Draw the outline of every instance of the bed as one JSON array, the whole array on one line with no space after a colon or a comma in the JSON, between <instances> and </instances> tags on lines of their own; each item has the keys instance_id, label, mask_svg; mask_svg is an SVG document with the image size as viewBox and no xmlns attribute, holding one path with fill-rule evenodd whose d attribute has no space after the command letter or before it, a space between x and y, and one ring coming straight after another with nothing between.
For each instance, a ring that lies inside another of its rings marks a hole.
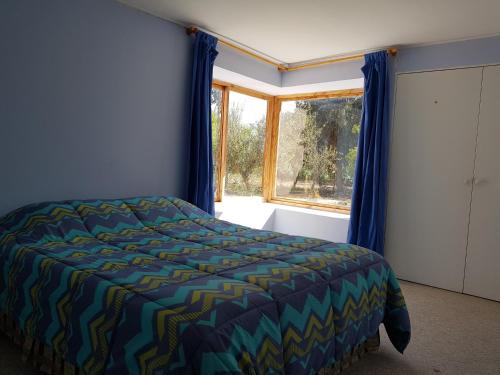
<instances>
[{"instance_id":1,"label":"bed","mask_svg":"<svg viewBox=\"0 0 500 375\"><path fill-rule=\"evenodd\" d=\"M171 197L152 196L126 199L49 202L29 205L0 218L0 328L23 347L25 356L46 372L68 374L314 374L341 368L348 358L367 350L367 345L377 338L379 326L383 322L391 342L402 353L411 338L409 316L398 282L386 261L374 252L357 246L248 228L216 219L183 200Z\"/></svg>"}]
</instances>

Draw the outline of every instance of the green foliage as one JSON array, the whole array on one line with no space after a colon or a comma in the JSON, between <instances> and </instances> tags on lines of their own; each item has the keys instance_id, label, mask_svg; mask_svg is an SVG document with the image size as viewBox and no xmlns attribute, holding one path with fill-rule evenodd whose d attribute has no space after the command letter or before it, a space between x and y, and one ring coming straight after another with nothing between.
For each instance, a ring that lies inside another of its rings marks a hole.
<instances>
[{"instance_id":1,"label":"green foliage","mask_svg":"<svg viewBox=\"0 0 500 375\"><path fill-rule=\"evenodd\" d=\"M222 91L217 89L212 89L211 94L211 111L212 139L212 143L213 167L213 172L214 190L216 190L216 187L218 172L220 143L221 121L222 97Z\"/></svg>"},{"instance_id":2,"label":"green foliage","mask_svg":"<svg viewBox=\"0 0 500 375\"><path fill-rule=\"evenodd\" d=\"M285 111L281 113L278 152L277 179L277 195L294 196L310 199L333 199L348 202L351 194L357 154L357 142L359 136L362 98L335 98L333 99L307 100L296 102L295 111ZM265 116L254 123L244 123L242 119L243 108L234 102L229 109L226 170L226 192L230 194L250 195L262 193L262 172L265 137ZM212 108L213 152L215 164L219 153L222 97L220 91L212 90Z\"/></svg>"},{"instance_id":3,"label":"green foliage","mask_svg":"<svg viewBox=\"0 0 500 375\"><path fill-rule=\"evenodd\" d=\"M312 199L321 198L346 200L350 198L355 163L357 152L357 142L359 135L362 98L342 98L338 99L309 100L296 102L296 109L292 112L286 112L282 114L280 124L280 135L278 157L278 181L277 192L282 195L295 196Z\"/></svg>"},{"instance_id":4,"label":"green foliage","mask_svg":"<svg viewBox=\"0 0 500 375\"><path fill-rule=\"evenodd\" d=\"M241 119L243 109L234 103L229 110L228 128L227 155L228 155L226 165L227 178L226 183L228 192L235 194L258 194L262 192L260 171L263 164L263 154L265 138L265 117L252 124L244 124ZM239 183L241 179L243 186Z\"/></svg>"},{"instance_id":5,"label":"green foliage","mask_svg":"<svg viewBox=\"0 0 500 375\"><path fill-rule=\"evenodd\" d=\"M346 180L351 184L353 183L358 149L357 145L350 148L345 157L346 161L346 166L344 178ZM360 130L360 124L354 124L351 131L353 135L357 138L359 138Z\"/></svg>"},{"instance_id":6,"label":"green foliage","mask_svg":"<svg viewBox=\"0 0 500 375\"><path fill-rule=\"evenodd\" d=\"M303 111L296 111L292 112L282 112L279 123L287 125L280 128L279 139L278 164L277 175L278 181L294 181L299 172L301 171L304 159L303 147L301 147L302 139L301 135L305 125L306 119L306 113Z\"/></svg>"},{"instance_id":7,"label":"green foliage","mask_svg":"<svg viewBox=\"0 0 500 375\"><path fill-rule=\"evenodd\" d=\"M212 152L214 160L214 162L216 162L218 157L220 144L220 118L216 116L212 116L211 122L212 124Z\"/></svg>"},{"instance_id":8,"label":"green foliage","mask_svg":"<svg viewBox=\"0 0 500 375\"><path fill-rule=\"evenodd\" d=\"M320 197L319 186L322 180L327 180L331 178L335 171L335 162L336 150L329 144L322 141L322 135L324 131L325 124L317 124L317 113L310 113L306 118L306 123L304 128L301 133L301 140L299 144L303 147L303 153L304 155L301 174L307 181L312 181L311 192L307 192L314 197Z\"/></svg>"},{"instance_id":9,"label":"green foliage","mask_svg":"<svg viewBox=\"0 0 500 375\"><path fill-rule=\"evenodd\" d=\"M357 156L357 145L356 147L352 147L348 152L346 156L346 161L347 165L344 178L349 182L352 184L354 177L356 160Z\"/></svg>"}]
</instances>

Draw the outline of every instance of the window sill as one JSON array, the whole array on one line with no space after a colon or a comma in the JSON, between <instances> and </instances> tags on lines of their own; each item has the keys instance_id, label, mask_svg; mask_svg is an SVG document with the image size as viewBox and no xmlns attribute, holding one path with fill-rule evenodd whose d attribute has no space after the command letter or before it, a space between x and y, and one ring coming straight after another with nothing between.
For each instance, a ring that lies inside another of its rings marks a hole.
<instances>
[{"instance_id":1,"label":"window sill","mask_svg":"<svg viewBox=\"0 0 500 375\"><path fill-rule=\"evenodd\" d=\"M225 197L224 202L215 202L216 217L233 223L257 229L261 229L279 232L287 234L318 238L334 242L346 242L350 216L345 213L334 212L265 202L259 197L247 198L249 197Z\"/></svg>"},{"instance_id":2,"label":"window sill","mask_svg":"<svg viewBox=\"0 0 500 375\"><path fill-rule=\"evenodd\" d=\"M306 213L306 214L344 219L350 219L350 214L348 210L337 209L332 207L324 208L305 203L303 208L301 203L294 204L295 202L289 204L280 202L279 200L273 200L270 202L263 201L261 197L242 197L235 196L231 197L225 197L223 202L215 202L215 207L216 213L225 210L238 210L251 208L252 210L259 209L265 210L267 211L271 209L278 209Z\"/></svg>"},{"instance_id":3,"label":"window sill","mask_svg":"<svg viewBox=\"0 0 500 375\"><path fill-rule=\"evenodd\" d=\"M303 201L285 198L274 197L269 202L285 207L292 207L315 211L326 212L331 212L345 215L350 216L350 209L339 205L338 206L326 204L317 203L310 203L306 201Z\"/></svg>"}]
</instances>

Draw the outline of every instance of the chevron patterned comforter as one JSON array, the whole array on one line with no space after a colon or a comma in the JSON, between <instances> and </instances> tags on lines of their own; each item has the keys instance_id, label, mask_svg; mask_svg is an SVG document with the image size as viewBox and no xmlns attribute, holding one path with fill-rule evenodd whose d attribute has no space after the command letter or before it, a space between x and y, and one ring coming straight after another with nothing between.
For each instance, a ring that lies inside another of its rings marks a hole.
<instances>
[{"instance_id":1,"label":"chevron patterned comforter","mask_svg":"<svg viewBox=\"0 0 500 375\"><path fill-rule=\"evenodd\" d=\"M66 201L29 205L0 218L0 311L15 321L23 335L40 341L84 374L313 374L339 360L354 347L376 333L383 322L393 344L401 353L409 342L410 332L408 313L397 280L385 260L369 250L355 246L243 227L216 219L182 200L168 197L142 197L122 200Z\"/></svg>"}]
</instances>

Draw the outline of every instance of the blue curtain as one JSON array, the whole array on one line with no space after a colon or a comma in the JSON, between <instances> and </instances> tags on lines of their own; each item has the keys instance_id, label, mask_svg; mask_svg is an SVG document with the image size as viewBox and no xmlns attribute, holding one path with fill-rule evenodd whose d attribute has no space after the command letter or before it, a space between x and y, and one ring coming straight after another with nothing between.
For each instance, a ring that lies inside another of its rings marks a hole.
<instances>
[{"instance_id":1,"label":"blue curtain","mask_svg":"<svg viewBox=\"0 0 500 375\"><path fill-rule=\"evenodd\" d=\"M365 55L365 64L362 69L365 78L363 108L353 190L350 222L347 242L371 249L383 256L386 201L388 159L389 137L389 91L387 67L387 52L383 51Z\"/></svg>"},{"instance_id":2,"label":"blue curtain","mask_svg":"<svg viewBox=\"0 0 500 375\"><path fill-rule=\"evenodd\" d=\"M213 168L211 115L211 91L214 61L218 53L216 49L218 39L198 30L195 40L193 60L190 117L190 142L188 188L188 201L205 211L213 215L214 209Z\"/></svg>"}]
</instances>

